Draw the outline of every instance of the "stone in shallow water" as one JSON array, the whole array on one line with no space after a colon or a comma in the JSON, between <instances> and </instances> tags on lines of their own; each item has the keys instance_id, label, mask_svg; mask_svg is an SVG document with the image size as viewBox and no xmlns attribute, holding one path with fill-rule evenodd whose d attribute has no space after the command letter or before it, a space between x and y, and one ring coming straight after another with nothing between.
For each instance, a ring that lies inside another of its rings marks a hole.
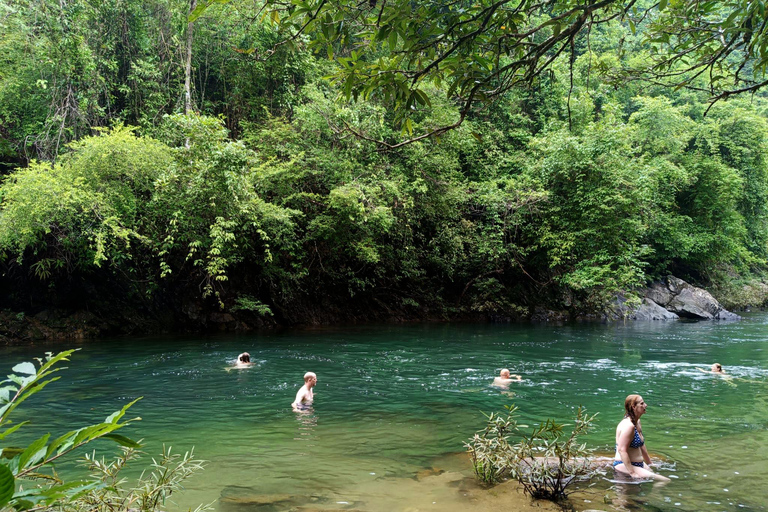
<instances>
[{"instance_id":1,"label":"stone in shallow water","mask_svg":"<svg viewBox=\"0 0 768 512\"><path fill-rule=\"evenodd\" d=\"M415 478L418 481L422 480L427 477L436 476L444 473L444 470L437 468L433 467L431 468L427 468L420 471L416 473Z\"/></svg>"},{"instance_id":2,"label":"stone in shallow water","mask_svg":"<svg viewBox=\"0 0 768 512\"><path fill-rule=\"evenodd\" d=\"M258 493L254 488L243 486L227 486L222 491L220 501L219 499L221 512L232 511L243 511L268 512L280 510L284 510L306 504L313 500L309 497L289 494L285 493L269 494L264 494Z\"/></svg>"}]
</instances>

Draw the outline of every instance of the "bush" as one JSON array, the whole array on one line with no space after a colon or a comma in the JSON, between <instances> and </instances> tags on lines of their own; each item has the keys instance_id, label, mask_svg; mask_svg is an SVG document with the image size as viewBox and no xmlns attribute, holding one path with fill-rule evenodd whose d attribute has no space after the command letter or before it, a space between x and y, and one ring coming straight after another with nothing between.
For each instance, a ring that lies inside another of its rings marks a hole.
<instances>
[{"instance_id":1,"label":"bush","mask_svg":"<svg viewBox=\"0 0 768 512\"><path fill-rule=\"evenodd\" d=\"M496 483L506 478L514 478L523 486L524 492L532 497L557 501L565 499L568 494L567 487L576 480L591 477L595 472L588 459L592 451L583 444L578 444L577 439L591 428L597 415L587 416L585 408L579 407L571 433L564 440L564 426L551 419L534 427L530 435L523 434L515 419L516 406L510 406L506 416L489 414L485 428L474 435L466 445L471 458L476 476L485 483ZM510 441L511 436L520 436L516 443Z\"/></svg>"}]
</instances>

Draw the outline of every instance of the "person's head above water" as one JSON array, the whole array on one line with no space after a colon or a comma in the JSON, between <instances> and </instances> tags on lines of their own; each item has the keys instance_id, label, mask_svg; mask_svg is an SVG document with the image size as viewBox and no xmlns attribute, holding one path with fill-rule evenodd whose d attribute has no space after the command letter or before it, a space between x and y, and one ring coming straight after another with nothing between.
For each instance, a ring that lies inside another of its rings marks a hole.
<instances>
[{"instance_id":1,"label":"person's head above water","mask_svg":"<svg viewBox=\"0 0 768 512\"><path fill-rule=\"evenodd\" d=\"M713 363L711 367L711 371L715 373L723 373L723 369L721 364L719 363Z\"/></svg>"},{"instance_id":2,"label":"person's head above water","mask_svg":"<svg viewBox=\"0 0 768 512\"><path fill-rule=\"evenodd\" d=\"M641 395L631 394L626 397L625 402L625 417L629 417L633 424L637 425L637 420L644 414L647 407Z\"/></svg>"},{"instance_id":3,"label":"person's head above water","mask_svg":"<svg viewBox=\"0 0 768 512\"><path fill-rule=\"evenodd\" d=\"M238 362L241 363L250 363L250 357L249 353L245 352L241 353L238 357Z\"/></svg>"},{"instance_id":4,"label":"person's head above water","mask_svg":"<svg viewBox=\"0 0 768 512\"><path fill-rule=\"evenodd\" d=\"M510 379L510 370L506 368L505 368L500 371L500 377L503 379Z\"/></svg>"},{"instance_id":5,"label":"person's head above water","mask_svg":"<svg viewBox=\"0 0 768 512\"><path fill-rule=\"evenodd\" d=\"M304 382L310 386L310 387L315 385L317 381L317 377L315 373L313 372L306 372L304 376Z\"/></svg>"}]
</instances>

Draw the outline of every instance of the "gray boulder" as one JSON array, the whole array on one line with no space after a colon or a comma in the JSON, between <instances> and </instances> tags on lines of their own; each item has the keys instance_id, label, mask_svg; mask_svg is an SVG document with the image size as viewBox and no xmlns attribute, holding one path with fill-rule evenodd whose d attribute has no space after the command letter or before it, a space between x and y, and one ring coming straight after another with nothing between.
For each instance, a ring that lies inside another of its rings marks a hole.
<instances>
[{"instance_id":1,"label":"gray boulder","mask_svg":"<svg viewBox=\"0 0 768 512\"><path fill-rule=\"evenodd\" d=\"M680 317L696 319L739 320L741 317L724 309L716 299L706 290L693 286L686 282L673 276L669 276L661 282L655 283L646 291L646 298L641 306L635 314L640 319L657 319L652 316L663 314L653 307L653 304Z\"/></svg>"},{"instance_id":2,"label":"gray boulder","mask_svg":"<svg viewBox=\"0 0 768 512\"><path fill-rule=\"evenodd\" d=\"M676 314L660 306L653 300L647 297L645 297L641 306L630 316L634 320L675 320L680 317Z\"/></svg>"}]
</instances>

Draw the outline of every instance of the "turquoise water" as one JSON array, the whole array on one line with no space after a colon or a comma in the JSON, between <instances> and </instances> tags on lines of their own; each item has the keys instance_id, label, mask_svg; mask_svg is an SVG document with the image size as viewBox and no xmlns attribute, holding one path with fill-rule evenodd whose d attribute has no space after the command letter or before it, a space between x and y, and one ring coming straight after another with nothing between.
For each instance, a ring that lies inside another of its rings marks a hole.
<instances>
[{"instance_id":1,"label":"turquoise water","mask_svg":"<svg viewBox=\"0 0 768 512\"><path fill-rule=\"evenodd\" d=\"M584 440L603 454L612 454L615 428L623 413L624 396L639 392L650 406L642 422L649 450L671 481L667 486L616 484L610 472L573 498L576 508L604 510L766 510L763 487L768 478L768 314L755 314L738 323L646 323L552 326L443 324L352 327L233 336L121 339L83 342L61 380L31 400L17 419L32 418L35 428L56 433L97 421L136 397L144 397L128 414L143 419L123 432L131 437L146 439L146 452L159 454L163 441L181 451L194 447L197 456L208 461L207 469L188 483L186 492L176 497L178 510L206 502L222 512L286 510L490 510L521 498L475 487L462 443L484 424L483 412L500 411L511 402L520 407L520 422L531 425L549 417L570 418L580 404L599 414L596 428ZM318 373L314 407L310 414L296 414L289 407L306 371ZM48 345L0 348L0 372L51 349ZM524 376L506 392L489 385L502 366ZM255 366L234 371L228 366L241 351L249 351ZM733 378L727 379L696 370L720 361Z\"/></svg>"}]
</instances>

